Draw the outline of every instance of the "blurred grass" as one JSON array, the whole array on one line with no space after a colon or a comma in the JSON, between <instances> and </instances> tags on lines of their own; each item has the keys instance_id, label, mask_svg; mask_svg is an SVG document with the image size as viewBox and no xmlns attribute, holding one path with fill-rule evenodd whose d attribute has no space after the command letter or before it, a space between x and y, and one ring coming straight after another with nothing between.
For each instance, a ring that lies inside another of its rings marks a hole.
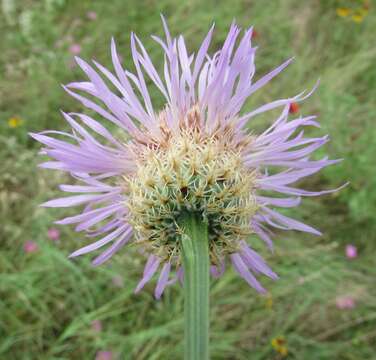
<instances>
[{"instance_id":1,"label":"blurred grass","mask_svg":"<svg viewBox=\"0 0 376 360\"><path fill-rule=\"evenodd\" d=\"M0 217L0 359L93 359L97 351L105 349L113 351L119 359L180 359L182 350L182 297L179 285L169 289L161 302L152 299L152 284L141 295L135 296L133 290L142 271L142 259L131 248L119 254L107 265L93 269L87 257L73 263L66 256L84 242L84 236L64 226L59 243L47 239L47 229L65 212L40 209L38 204L56 195L57 184L68 180L61 174L37 170L37 146L27 136L27 131L40 131L48 128L63 129L65 125L58 109L79 110L80 106L62 91L60 84L84 78L73 64L69 47L77 42L81 47L80 57L94 58L110 68L109 39L115 35L126 66L130 66L129 33L134 30L141 38L157 64L161 65L160 51L150 38L150 34L163 35L158 13L166 14L173 34L184 33L191 50L196 49L212 22L217 24L212 50L220 45L233 18L243 26L255 25L258 35L254 40L259 46L257 61L257 77L291 56L297 57L293 65L247 103L247 109L270 100L293 95L312 86L319 76L322 83L314 95L300 106L303 114L317 113L322 126L320 133L330 133L332 140L321 154L344 158L344 162L323 172L304 184L308 188L333 188L349 179L352 184L338 194L317 199L307 199L295 215L324 231L323 238L283 233L277 237L275 254L266 255L269 262L282 278L276 283L263 281L271 293L270 298L260 297L229 270L223 278L212 283L212 359L281 359L270 344L273 338L284 335L289 350L288 359L311 360L331 359L347 360L376 359L375 220L376 202L375 149L376 50L374 36L376 25L376 8L372 2L369 13L360 24L337 16L336 8L340 6L358 7L361 1L266 1L257 0L176 2L172 0L151 1L69 1L65 0L21 1L2 0L0 19ZM350 294L355 299L356 307L350 311L336 308L336 297ZM344 258L344 245L354 243L359 248L359 257L351 261ZM27 240L37 241L39 252L26 254L22 247ZM272 120L269 115L258 119L252 126L259 130ZM18 116L23 122L19 127L11 128L6 120ZM98 334L92 330L91 321L102 320L103 330ZM120 274L125 283L120 288L113 284L113 277ZM87 19L87 11L95 11L99 17L95 21ZM155 103L162 105L160 97L154 92Z\"/></svg>"}]
</instances>

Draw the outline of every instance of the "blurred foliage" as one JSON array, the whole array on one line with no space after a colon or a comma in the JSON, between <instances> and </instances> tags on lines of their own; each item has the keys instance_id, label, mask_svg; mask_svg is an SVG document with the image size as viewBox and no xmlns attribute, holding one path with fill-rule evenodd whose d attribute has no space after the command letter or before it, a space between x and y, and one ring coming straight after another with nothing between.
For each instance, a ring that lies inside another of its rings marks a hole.
<instances>
[{"instance_id":1,"label":"blurred foliage","mask_svg":"<svg viewBox=\"0 0 376 360\"><path fill-rule=\"evenodd\" d=\"M159 47L150 39L149 34L163 35L159 14L166 14L172 33L184 33L191 52L197 48L214 20L216 27L212 50L220 46L234 17L243 27L253 24L257 32L254 42L258 45L257 77L294 55L295 63L269 85L249 99L245 110L270 100L294 95L305 88L311 88L320 76L321 84L315 94L300 106L302 114L318 114L322 127L320 133L329 133L332 140L319 154L345 160L302 184L308 189L334 188L349 180L351 184L341 192L319 199L307 199L295 215L324 231L322 240L296 234L278 233L277 248L267 259L282 279L275 283L265 281L272 294L268 299L259 296L230 271L212 286L212 359L278 359L282 357L270 344L278 335L286 338L287 359L309 360L334 359L358 360L375 358L376 294L374 284L375 275L376 187L375 167L376 133L375 120L376 78L374 32L376 25L376 5L370 1L310 0L271 0L201 1L146 0L140 1L2 0L0 14L0 216L0 359L93 359L97 350L110 349L121 359L181 359L182 299L179 285L167 291L163 301L157 302L151 297L152 286L139 296L133 295L133 289L142 271L142 259L131 249L117 255L109 265L93 269L86 258L74 263L65 257L85 240L83 236L63 227L60 242L53 242L47 238L47 231L54 219L64 216L63 211L46 211L37 205L56 195L58 183L69 181L64 175L38 170L38 146L28 136L26 132L65 128L59 109L80 111L80 105L66 95L60 85L83 78L73 59L72 45L80 45L80 55L87 60L93 58L110 68L109 40L114 36L127 67L132 69L129 46L129 35L132 30L140 36L159 68L163 61ZM353 310L337 310L335 298L349 293L357 302ZM344 257L345 243L353 243L359 248L359 257L351 262ZM368 6L368 11L359 22L339 9L357 10ZM30 238L40 246L38 252L25 254L22 246ZM272 121L269 113L250 124L257 131ZM105 329L99 334L92 332L90 321L101 318ZM117 289L112 280L117 273L124 277L124 287ZM163 104L155 89L151 91L156 107ZM90 20L87 11L95 12L98 19Z\"/></svg>"}]
</instances>

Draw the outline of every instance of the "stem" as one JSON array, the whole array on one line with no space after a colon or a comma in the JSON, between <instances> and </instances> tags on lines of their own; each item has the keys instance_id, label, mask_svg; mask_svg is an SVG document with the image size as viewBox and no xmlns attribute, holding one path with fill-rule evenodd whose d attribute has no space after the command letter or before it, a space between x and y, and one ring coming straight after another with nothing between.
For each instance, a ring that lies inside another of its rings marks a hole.
<instances>
[{"instance_id":1,"label":"stem","mask_svg":"<svg viewBox=\"0 0 376 360\"><path fill-rule=\"evenodd\" d=\"M184 273L185 340L185 360L205 360L209 359L209 257L208 234L208 227L199 214L191 213L185 213L181 218L179 225L183 228L184 234L182 238L182 253Z\"/></svg>"}]
</instances>

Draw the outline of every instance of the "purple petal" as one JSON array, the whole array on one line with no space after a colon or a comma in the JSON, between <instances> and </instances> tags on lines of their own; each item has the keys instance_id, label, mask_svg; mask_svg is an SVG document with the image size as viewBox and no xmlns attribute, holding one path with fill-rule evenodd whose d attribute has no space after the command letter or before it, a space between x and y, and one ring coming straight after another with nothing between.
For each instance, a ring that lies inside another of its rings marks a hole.
<instances>
[{"instance_id":1,"label":"purple petal","mask_svg":"<svg viewBox=\"0 0 376 360\"><path fill-rule=\"evenodd\" d=\"M223 275L223 274L225 270L225 264L223 260L219 265L211 265L210 270L211 274L214 278L218 278Z\"/></svg>"},{"instance_id":2,"label":"purple petal","mask_svg":"<svg viewBox=\"0 0 376 360\"><path fill-rule=\"evenodd\" d=\"M141 280L138 284L135 290L135 293L138 293L152 277L157 270L159 266L161 260L158 258L152 255L153 256L150 261L148 260L148 264L147 262L143 276Z\"/></svg>"},{"instance_id":3,"label":"purple petal","mask_svg":"<svg viewBox=\"0 0 376 360\"><path fill-rule=\"evenodd\" d=\"M131 231L127 231L121 236L120 236L118 240L106 250L96 258L92 261L93 266L97 266L102 264L106 261L110 259L113 255L116 252L121 248L130 240L131 236L134 233Z\"/></svg>"},{"instance_id":4,"label":"purple petal","mask_svg":"<svg viewBox=\"0 0 376 360\"><path fill-rule=\"evenodd\" d=\"M266 291L248 269L246 265L244 263L240 255L236 253L230 255L231 260L234 267L234 268L238 273L248 284L259 292L262 293L266 293Z\"/></svg>"},{"instance_id":5,"label":"purple petal","mask_svg":"<svg viewBox=\"0 0 376 360\"><path fill-rule=\"evenodd\" d=\"M42 204L41 205L41 206L46 207L69 207L79 205L98 198L101 195L96 194L94 195L79 195L62 198L60 198L48 201Z\"/></svg>"},{"instance_id":6,"label":"purple petal","mask_svg":"<svg viewBox=\"0 0 376 360\"><path fill-rule=\"evenodd\" d=\"M157 284L157 285L155 289L155 298L159 300L168 282L169 275L171 266L171 264L172 263L168 262L163 265Z\"/></svg>"},{"instance_id":7,"label":"purple petal","mask_svg":"<svg viewBox=\"0 0 376 360\"><path fill-rule=\"evenodd\" d=\"M77 257L78 256L91 252L105 245L110 242L121 234L125 232L126 234L127 235L132 232L132 228L128 225L124 225L122 226L100 240L96 242L81 248L78 250L69 255L69 258Z\"/></svg>"},{"instance_id":8,"label":"purple petal","mask_svg":"<svg viewBox=\"0 0 376 360\"><path fill-rule=\"evenodd\" d=\"M293 229L314 234L319 236L323 235L319 231L313 228L312 227L298 221L290 218L279 213L264 206L261 209L273 218L279 223L284 226L286 226L286 229Z\"/></svg>"},{"instance_id":9,"label":"purple petal","mask_svg":"<svg viewBox=\"0 0 376 360\"><path fill-rule=\"evenodd\" d=\"M279 278L278 277L267 265L261 256L254 251L249 245L244 242L242 244L242 251L240 254L244 262L251 270L255 272L262 273L267 276L275 280Z\"/></svg>"}]
</instances>

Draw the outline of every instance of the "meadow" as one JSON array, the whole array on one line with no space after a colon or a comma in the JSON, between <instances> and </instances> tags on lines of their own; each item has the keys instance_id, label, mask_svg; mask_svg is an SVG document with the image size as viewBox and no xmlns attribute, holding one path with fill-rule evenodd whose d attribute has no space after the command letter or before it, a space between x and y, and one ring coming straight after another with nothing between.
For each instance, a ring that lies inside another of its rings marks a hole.
<instances>
[{"instance_id":1,"label":"meadow","mask_svg":"<svg viewBox=\"0 0 376 360\"><path fill-rule=\"evenodd\" d=\"M78 111L83 107L65 93L60 85L85 78L73 61L74 55L94 59L111 68L110 39L114 35L125 66L131 66L130 47L130 31L136 31L160 69L163 59L160 50L149 34L163 35L159 13L166 15L172 34L184 34L190 51L197 48L213 22L216 28L211 48L212 53L221 45L233 18L244 28L254 24L256 32L253 41L259 46L256 60L257 78L292 56L296 59L285 71L250 99L245 110L275 99L292 96L305 89L311 89L320 77L320 86L311 97L299 105L299 114L317 114L322 127L313 131L319 135L329 134L331 140L318 155L345 159L340 164L330 167L300 184L305 189L334 189L349 180L349 185L338 193L304 200L302 207L286 212L321 230L324 236L318 237L291 232L279 232L275 238L275 253L269 253L256 238L250 239L281 278L276 282L262 279L270 294L261 297L229 268L223 277L211 282L211 359L261 360L286 359L309 360L376 360L376 221L376 122L376 3L369 1L343 0L270 0L199 1L149 0L76 1L70 0L1 0L0 14L0 359L14 360L113 359L182 359L183 319L182 288L178 285L168 288L160 301L154 300L152 283L136 296L133 291L143 271L143 259L133 247L127 248L101 267L92 268L89 256L68 260L69 253L88 243L84 235L67 226L56 226L54 221L68 215L71 211L40 208L39 204L59 195L58 184L71 182L65 174L39 169L39 145L28 136L28 132L67 128L59 110ZM250 124L254 133L264 129L272 120L270 113ZM153 102L163 107L162 99L155 92Z\"/></svg>"}]
</instances>

